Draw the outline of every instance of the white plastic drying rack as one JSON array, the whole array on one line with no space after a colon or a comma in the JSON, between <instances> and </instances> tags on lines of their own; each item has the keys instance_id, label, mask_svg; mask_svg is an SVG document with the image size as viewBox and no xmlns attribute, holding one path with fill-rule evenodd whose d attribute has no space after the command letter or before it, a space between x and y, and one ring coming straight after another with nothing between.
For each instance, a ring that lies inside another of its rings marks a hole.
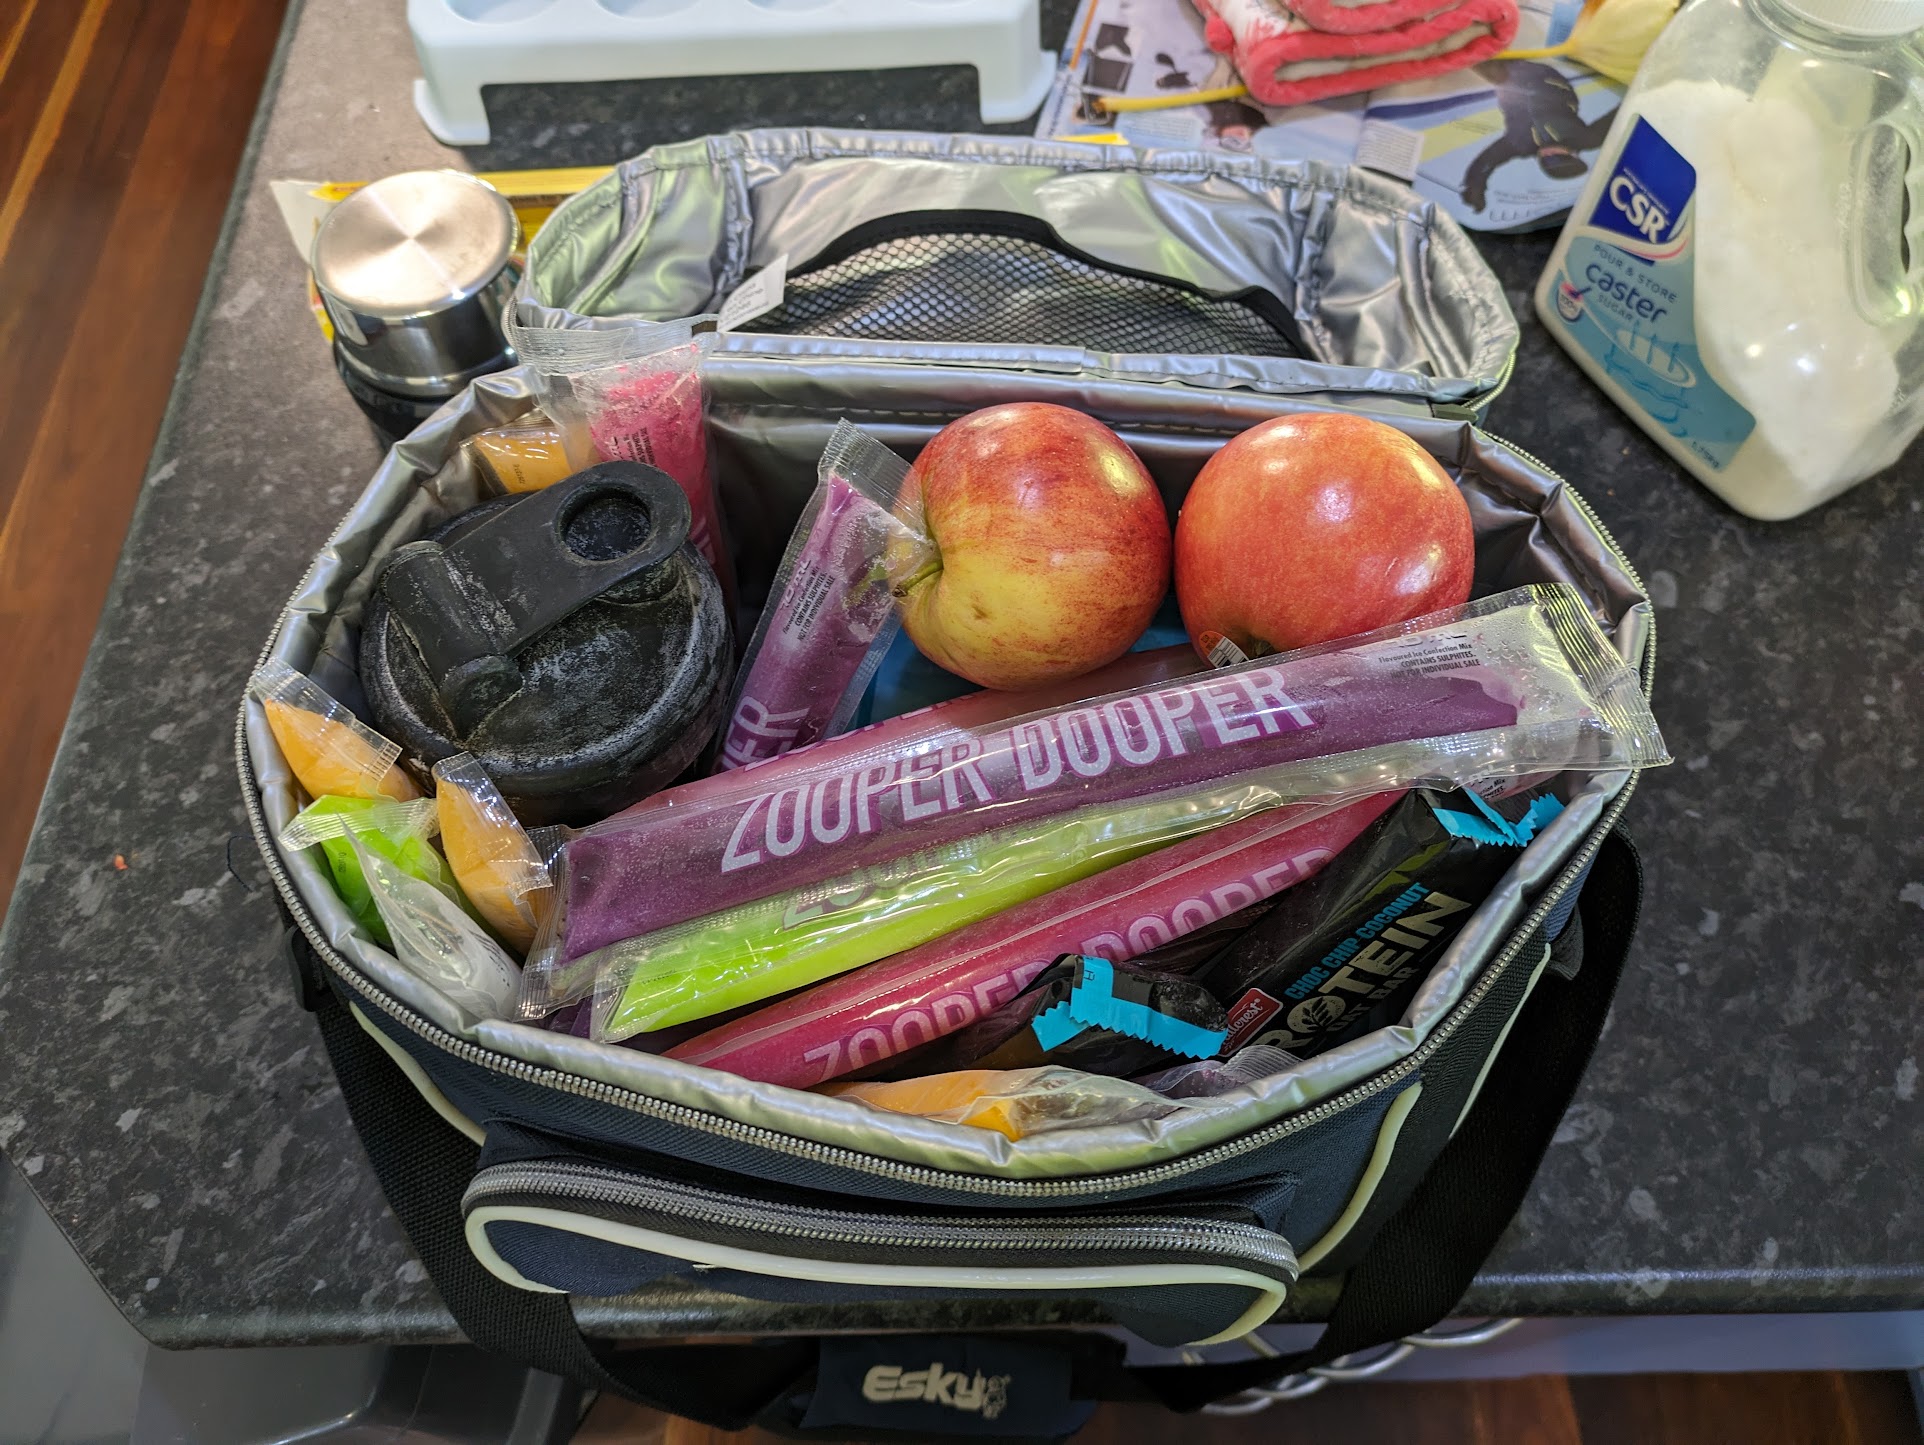
<instances>
[{"instance_id":1,"label":"white plastic drying rack","mask_svg":"<svg viewBox=\"0 0 1924 1445\"><path fill-rule=\"evenodd\" d=\"M432 134L448 145L481 145L491 138L481 90L484 85L795 72L882 70L914 66L968 64L978 72L981 117L986 123L1020 121L1040 107L1054 75L1055 55L1040 46L1039 0L408 0L408 20L424 75L413 90L416 107Z\"/></svg>"}]
</instances>

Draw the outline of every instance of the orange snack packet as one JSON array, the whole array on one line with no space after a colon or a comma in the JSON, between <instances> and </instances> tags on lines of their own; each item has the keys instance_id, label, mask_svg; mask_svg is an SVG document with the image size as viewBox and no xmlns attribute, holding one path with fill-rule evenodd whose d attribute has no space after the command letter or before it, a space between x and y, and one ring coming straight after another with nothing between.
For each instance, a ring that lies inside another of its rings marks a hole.
<instances>
[{"instance_id":1,"label":"orange snack packet","mask_svg":"<svg viewBox=\"0 0 1924 1445\"><path fill-rule=\"evenodd\" d=\"M443 851L468 900L500 938L525 956L546 917L554 892L544 861L491 778L471 754L461 753L435 764L436 799Z\"/></svg>"},{"instance_id":2,"label":"orange snack packet","mask_svg":"<svg viewBox=\"0 0 1924 1445\"><path fill-rule=\"evenodd\" d=\"M561 431L553 425L527 424L492 428L472 435L466 443L479 469L507 494L541 490L574 474L577 469L569 463Z\"/></svg>"},{"instance_id":3,"label":"orange snack packet","mask_svg":"<svg viewBox=\"0 0 1924 1445\"><path fill-rule=\"evenodd\" d=\"M400 746L374 732L306 676L277 661L260 668L250 681L250 692L262 702L269 728L297 781L310 798L329 796L390 799L405 803L423 795L398 763Z\"/></svg>"}]
</instances>

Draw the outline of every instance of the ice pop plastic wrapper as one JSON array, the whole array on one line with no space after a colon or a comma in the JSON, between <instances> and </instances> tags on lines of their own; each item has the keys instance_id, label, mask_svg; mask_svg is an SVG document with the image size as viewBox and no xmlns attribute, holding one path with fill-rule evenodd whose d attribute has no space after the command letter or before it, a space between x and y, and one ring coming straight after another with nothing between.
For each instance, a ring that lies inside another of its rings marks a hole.
<instances>
[{"instance_id":1,"label":"ice pop plastic wrapper","mask_svg":"<svg viewBox=\"0 0 1924 1445\"><path fill-rule=\"evenodd\" d=\"M306 676L277 661L264 664L250 679L249 692L262 703L268 725L294 776L311 799L327 796L367 798L385 797L402 803L421 797L420 791L397 763L401 748L372 730Z\"/></svg>"},{"instance_id":2,"label":"ice pop plastic wrapper","mask_svg":"<svg viewBox=\"0 0 1924 1445\"><path fill-rule=\"evenodd\" d=\"M1332 809L1310 803L1269 811L1091 876L855 973L840 977L672 1048L667 1056L765 1081L802 1088L875 1066L977 1021L1016 996L1060 955L1075 952L1124 962L1246 909L1313 874L1395 802L1393 793Z\"/></svg>"},{"instance_id":3,"label":"ice pop plastic wrapper","mask_svg":"<svg viewBox=\"0 0 1924 1445\"><path fill-rule=\"evenodd\" d=\"M690 540L714 570L732 610L735 598L734 574L713 477L706 423L708 400L700 364L717 337L695 329L706 317L681 321L632 323L586 330L515 326L510 336L523 361L533 366L535 389L544 409L561 430L571 471L603 461L629 460L660 468L685 492L691 507Z\"/></svg>"},{"instance_id":4,"label":"ice pop plastic wrapper","mask_svg":"<svg viewBox=\"0 0 1924 1445\"><path fill-rule=\"evenodd\" d=\"M899 625L889 566L892 541L896 558L921 540L890 510L909 467L892 452L846 421L837 425L819 463L817 487L795 528L743 664L717 766L723 771L773 757L844 731Z\"/></svg>"},{"instance_id":5,"label":"ice pop plastic wrapper","mask_svg":"<svg viewBox=\"0 0 1924 1445\"><path fill-rule=\"evenodd\" d=\"M399 962L477 1018L507 1018L513 1015L519 982L519 970L494 939L447 894L400 869L366 843L358 832L347 834L392 940L392 949Z\"/></svg>"},{"instance_id":6,"label":"ice pop plastic wrapper","mask_svg":"<svg viewBox=\"0 0 1924 1445\"><path fill-rule=\"evenodd\" d=\"M462 753L435 764L436 802L443 849L463 892L487 924L508 945L524 955L530 948L552 903L552 884L545 862L491 778L472 754Z\"/></svg>"},{"instance_id":7,"label":"ice pop plastic wrapper","mask_svg":"<svg viewBox=\"0 0 1924 1445\"><path fill-rule=\"evenodd\" d=\"M647 826L668 815L680 819L693 807L711 808L749 802L771 789L780 789L785 778L829 770L838 761L864 766L879 752L908 755L937 749L962 731L991 726L1025 714L1183 678L1207 668L1187 644L1131 653L1085 676L1020 693L986 690L974 691L756 762L654 794L595 827Z\"/></svg>"},{"instance_id":8,"label":"ice pop plastic wrapper","mask_svg":"<svg viewBox=\"0 0 1924 1445\"><path fill-rule=\"evenodd\" d=\"M647 798L607 821L643 826L662 816L683 817L691 807L713 808L748 803L771 789L779 789L787 775L831 770L840 761L860 767L879 752L907 755L936 750L964 730L990 727L1019 715L1188 677L1206 669L1191 647L1186 644L1131 653L1089 674L1021 693L980 689L737 769L699 779ZM562 959L562 941L558 930L530 958L529 971L537 977ZM545 986L536 986L533 997L549 997ZM551 873L559 874L559 859L550 856Z\"/></svg>"},{"instance_id":9,"label":"ice pop plastic wrapper","mask_svg":"<svg viewBox=\"0 0 1924 1445\"><path fill-rule=\"evenodd\" d=\"M282 847L291 851L320 846L338 895L367 933L386 948L393 943L348 836L350 831L358 835L366 848L386 858L392 865L458 899L460 893L455 876L430 841L437 825L434 801L421 798L405 803L383 799L326 796L315 800L291 821L280 837Z\"/></svg>"},{"instance_id":10,"label":"ice pop plastic wrapper","mask_svg":"<svg viewBox=\"0 0 1924 1445\"><path fill-rule=\"evenodd\" d=\"M890 1083L849 1083L825 1085L823 1092L862 1102L874 1108L993 1130L1015 1140L1056 1129L1093 1126L1162 1117L1179 1110L1182 1105L1137 1084L1056 1065L1017 1070L970 1070Z\"/></svg>"},{"instance_id":11,"label":"ice pop plastic wrapper","mask_svg":"<svg viewBox=\"0 0 1924 1445\"><path fill-rule=\"evenodd\" d=\"M751 901L800 889L974 834L1092 806L1117 807L1199 791L1228 779L1257 780L1281 802L1304 798L1339 800L1416 784L1447 786L1534 771L1639 767L1668 760L1635 673L1615 652L1573 588L1539 584L1374 633L991 726L922 735L911 750L877 746L819 761L805 754L750 795L681 800L670 791L653 808L616 817L586 830L567 844L560 957L573 960L613 943Z\"/></svg>"},{"instance_id":12,"label":"ice pop plastic wrapper","mask_svg":"<svg viewBox=\"0 0 1924 1445\"><path fill-rule=\"evenodd\" d=\"M1234 812L1263 802L1233 785L1209 796L1114 809L1093 809L988 833L900 858L831 882L752 903L616 944L552 972L560 1002L592 982L595 989L594 1038L616 1041L750 1004L888 956L1205 829Z\"/></svg>"},{"instance_id":13,"label":"ice pop plastic wrapper","mask_svg":"<svg viewBox=\"0 0 1924 1445\"><path fill-rule=\"evenodd\" d=\"M698 800L705 806L752 799L790 769L837 758L863 758L879 747L909 752L939 745L939 740L960 728L993 724L1041 704L1058 706L1125 687L1150 685L1194 674L1204 667L1191 648L1186 645L1128 654L1094 673L1030 693L974 692L745 768L701 779L638 803L621 817L636 818ZM562 962L555 910L549 910L548 924L532 949L524 975L523 1018L550 1016L547 1027L588 1037L590 1009L584 1005L594 990L595 954L572 966ZM926 892L916 896L886 891L888 879L870 876L867 919L889 914L899 930L906 920L905 909L939 901ZM755 912L748 905L731 920L717 920L723 932L760 937L765 958L773 929L780 928L788 899ZM954 869L976 862L971 877L981 877L983 852L952 852L940 861L953 881L965 876ZM828 935L791 936L791 964L801 965L803 948L828 942ZM555 877L562 872L563 860L552 850L543 852ZM896 882L914 879L914 863L896 871ZM817 909L795 919L806 929L820 916ZM850 886L837 895L852 900L860 895ZM843 953L844 959L859 959L859 948ZM1090 835L1083 831L1078 840L1086 846ZM956 926L952 911L947 926Z\"/></svg>"}]
</instances>

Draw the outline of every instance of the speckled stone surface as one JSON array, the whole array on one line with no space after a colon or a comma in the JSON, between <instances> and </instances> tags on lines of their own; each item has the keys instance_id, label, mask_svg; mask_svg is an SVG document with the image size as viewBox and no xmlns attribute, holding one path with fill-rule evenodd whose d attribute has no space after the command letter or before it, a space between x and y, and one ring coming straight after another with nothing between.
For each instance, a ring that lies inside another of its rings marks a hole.
<instances>
[{"instance_id":1,"label":"speckled stone surface","mask_svg":"<svg viewBox=\"0 0 1924 1445\"><path fill-rule=\"evenodd\" d=\"M171 1345L449 1339L453 1327L377 1191L308 1018L292 1006L274 913L235 791L232 707L280 603L378 457L305 309L300 263L263 185L270 177L344 178L461 161L426 135L407 100L413 65L398 0L329 0L302 15L166 436L156 454L0 945L0 1142L121 1308L151 1339ZM1924 1056L1924 486L1924 453L1803 521L1768 526L1740 519L1678 473L1566 361L1529 317L1527 289L1548 247L1542 238L1486 243L1526 328L1518 372L1489 422L1577 480L1647 575L1660 610L1660 715L1680 764L1646 780L1630 819L1650 875L1644 927L1596 1061L1524 1210L1465 1305L1526 1313L1862 1308L1924 1305L1924 1219L1911 1192L1924 1142L1918 1071ZM464 163L501 166L611 161L653 142L745 123L795 120L968 128L969 87L948 73L842 80L786 79L501 90L495 144ZM1043 1322L1033 1310L807 1312L671 1288L583 1308L592 1329L626 1335ZM1290 1313L1314 1318L1330 1299L1323 1285L1303 1289ZM1058 35L1072 5L1050 0Z\"/></svg>"}]
</instances>

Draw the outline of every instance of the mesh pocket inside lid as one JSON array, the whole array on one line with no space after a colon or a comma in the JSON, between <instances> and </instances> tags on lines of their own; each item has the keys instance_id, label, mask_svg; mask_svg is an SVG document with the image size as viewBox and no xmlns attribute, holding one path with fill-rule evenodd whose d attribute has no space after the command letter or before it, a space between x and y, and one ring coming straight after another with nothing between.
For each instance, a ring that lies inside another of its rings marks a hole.
<instances>
[{"instance_id":1,"label":"mesh pocket inside lid","mask_svg":"<svg viewBox=\"0 0 1924 1445\"><path fill-rule=\"evenodd\" d=\"M853 233L787 280L783 304L740 328L747 332L932 343L1064 346L1111 352L1305 357L1293 320L1277 298L1261 291L1218 296L1182 282L1106 266L1059 243L1039 224L1011 216L1006 223L973 218L887 217L887 234L872 240L876 227Z\"/></svg>"}]
</instances>

